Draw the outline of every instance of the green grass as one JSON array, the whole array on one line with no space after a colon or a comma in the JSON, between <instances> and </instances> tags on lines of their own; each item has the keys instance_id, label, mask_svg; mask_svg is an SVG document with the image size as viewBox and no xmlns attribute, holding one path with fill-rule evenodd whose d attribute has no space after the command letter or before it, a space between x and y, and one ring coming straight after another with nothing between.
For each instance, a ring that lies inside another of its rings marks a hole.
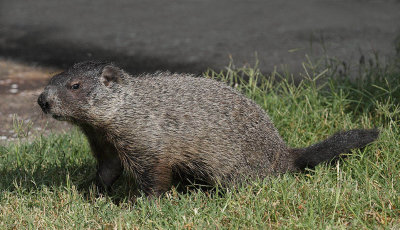
<instances>
[{"instance_id":1,"label":"green grass","mask_svg":"<svg viewBox=\"0 0 400 230\"><path fill-rule=\"evenodd\" d=\"M400 70L394 65L381 66L372 64L362 66L357 81L347 81L331 63L324 63L326 70L308 60L304 65L303 81L297 85L293 84L289 73L281 74L275 72L263 77L256 67L235 68L231 65L223 72L206 71L205 76L226 81L262 106L272 118L284 139L293 147L302 147L323 139L341 129L378 127L382 131L378 141L362 150L353 151L346 159L338 161L335 165L323 164L311 171L301 174L288 174L269 177L238 188L214 192L192 191L180 194L173 189L161 198L152 200L135 195L134 184L126 175L117 182L112 196L96 197L92 183L95 173L95 162L85 139L76 129L64 135L38 136L31 144L21 141L0 147L0 229L49 228L72 229L82 228L131 229L210 229L235 229L239 228L260 229L272 228L285 229L364 229L371 228L400 229L400 132L399 128Z\"/></svg>"}]
</instances>

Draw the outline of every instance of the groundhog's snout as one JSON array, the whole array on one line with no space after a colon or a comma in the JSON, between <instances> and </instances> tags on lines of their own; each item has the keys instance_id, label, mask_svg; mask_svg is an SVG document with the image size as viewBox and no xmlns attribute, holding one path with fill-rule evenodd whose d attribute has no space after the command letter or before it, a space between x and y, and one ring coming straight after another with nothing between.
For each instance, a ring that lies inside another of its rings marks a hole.
<instances>
[{"instance_id":1,"label":"groundhog's snout","mask_svg":"<svg viewBox=\"0 0 400 230\"><path fill-rule=\"evenodd\" d=\"M39 105L44 113L48 113L50 109L50 103L47 101L45 93L41 93L43 94L39 94L41 95L39 96L37 101Z\"/></svg>"}]
</instances>

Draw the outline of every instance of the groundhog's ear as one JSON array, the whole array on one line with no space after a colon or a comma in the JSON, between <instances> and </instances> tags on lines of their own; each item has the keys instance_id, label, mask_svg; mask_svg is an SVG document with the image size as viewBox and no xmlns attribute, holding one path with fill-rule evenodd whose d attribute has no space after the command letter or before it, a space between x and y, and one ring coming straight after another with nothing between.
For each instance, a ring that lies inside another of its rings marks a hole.
<instances>
[{"instance_id":1,"label":"groundhog's ear","mask_svg":"<svg viewBox=\"0 0 400 230\"><path fill-rule=\"evenodd\" d=\"M103 69L100 80L105 86L110 87L115 83L119 83L121 82L121 78L122 72L120 69L113 66L107 66L103 68Z\"/></svg>"}]
</instances>

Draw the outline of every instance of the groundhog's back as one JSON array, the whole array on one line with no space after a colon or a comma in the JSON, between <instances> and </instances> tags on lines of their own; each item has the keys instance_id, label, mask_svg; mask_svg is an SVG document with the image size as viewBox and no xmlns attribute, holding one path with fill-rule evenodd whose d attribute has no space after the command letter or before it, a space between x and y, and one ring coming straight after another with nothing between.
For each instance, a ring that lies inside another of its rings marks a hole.
<instances>
[{"instance_id":1,"label":"groundhog's back","mask_svg":"<svg viewBox=\"0 0 400 230\"><path fill-rule=\"evenodd\" d=\"M221 181L236 179L240 175L247 177L257 176L263 177L272 172L278 172L287 169L289 162L281 161L290 157L285 144L265 112L255 103L227 85L218 81L187 75L173 75L166 72L132 78L132 82L123 87L120 108L115 111L112 124L117 127L110 128L116 142L120 144L119 148L134 148L123 152L138 153L134 157L144 161L162 158L170 164L179 167L184 167L197 172L207 173L206 177Z\"/></svg>"}]
</instances>

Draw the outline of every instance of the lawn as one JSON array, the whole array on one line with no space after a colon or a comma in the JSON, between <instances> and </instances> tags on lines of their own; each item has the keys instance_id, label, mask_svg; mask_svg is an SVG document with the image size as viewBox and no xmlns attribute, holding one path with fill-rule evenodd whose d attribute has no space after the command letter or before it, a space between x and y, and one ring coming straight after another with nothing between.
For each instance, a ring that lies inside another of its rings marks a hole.
<instances>
[{"instance_id":1,"label":"lawn","mask_svg":"<svg viewBox=\"0 0 400 230\"><path fill-rule=\"evenodd\" d=\"M382 65L374 61L359 64L358 71L348 71L340 64L325 60L314 62L307 59L302 76L304 80L295 84L289 72L273 72L265 76L259 72L257 65L237 68L230 64L224 71L218 72L211 70L205 71L204 76L224 81L254 100L266 110L287 143L293 147L305 147L327 137L337 131L355 128L378 128L382 131L379 139L362 150L355 150L345 158L331 164L322 164L314 169L302 173L273 176L235 188L223 189L218 188L212 192L193 190L183 193L174 189L158 199L147 199L135 190L134 182L126 174L116 182L112 194L98 197L92 183L97 167L84 136L76 129L67 133L44 136L39 134L30 144L22 139L4 146L0 146L0 229L50 228L71 229L89 228L120 229L235 229L239 228L254 229L377 229L400 229L400 72L395 63ZM24 134L25 124L16 122L16 131Z\"/></svg>"}]
</instances>

